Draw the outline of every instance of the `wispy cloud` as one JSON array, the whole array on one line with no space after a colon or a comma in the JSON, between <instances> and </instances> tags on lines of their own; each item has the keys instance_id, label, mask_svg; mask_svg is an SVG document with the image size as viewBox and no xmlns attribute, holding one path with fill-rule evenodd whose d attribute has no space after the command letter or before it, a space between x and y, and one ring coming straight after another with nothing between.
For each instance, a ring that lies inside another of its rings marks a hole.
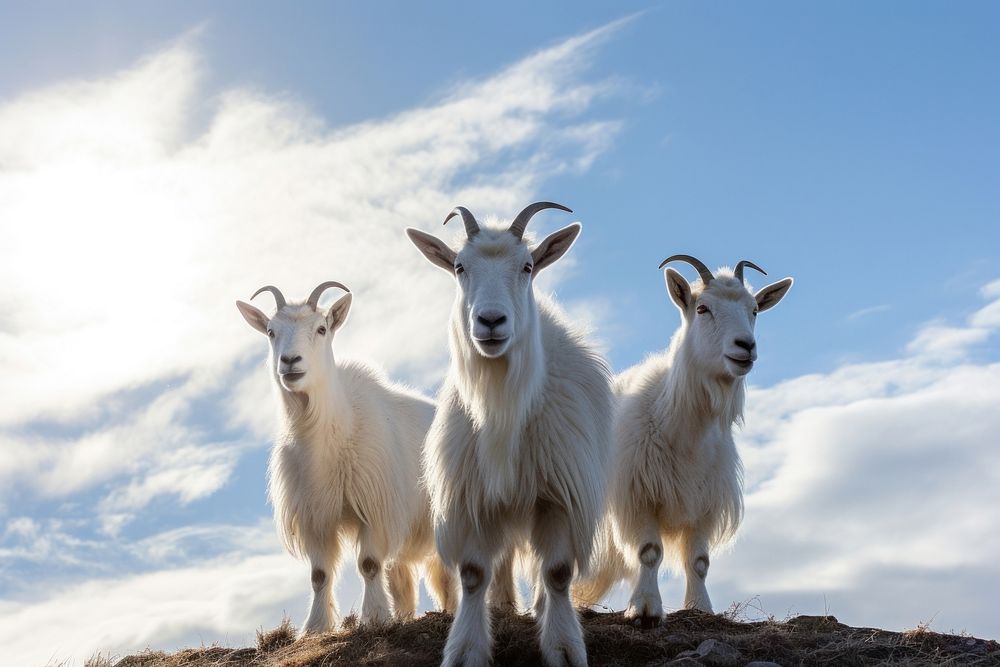
<instances>
[{"instance_id":1,"label":"wispy cloud","mask_svg":"<svg viewBox=\"0 0 1000 667\"><path fill-rule=\"evenodd\" d=\"M5 489L21 488L46 497L68 496L100 484L110 488L100 506L108 530L116 530L155 496L173 495L181 503L206 496L225 484L241 451L240 444L215 442L214 427L250 428L255 439L266 433L273 414L259 378L266 343L246 326L232 304L266 283L278 284L290 297L302 296L322 280L335 278L349 284L357 296L352 318L335 343L339 355L367 357L414 381L431 384L445 365L444 326L453 293L445 278L428 269L401 232L405 226L439 227L442 214L461 200L483 213L511 213L549 176L588 168L614 137L618 122L582 116L596 98L613 93L615 83L585 82L579 76L597 45L616 29L614 24L545 49L484 80L460 85L438 104L345 128L331 128L299 103L254 89L206 90L201 82L204 59L195 42L185 39L118 74L92 82L69 82L24 94L0 106L0 210L6 233L0 252L0 354L5 372L0 375L0 437L6 441L0 476ZM194 126L209 104L207 123Z\"/></svg>"},{"instance_id":2,"label":"wispy cloud","mask_svg":"<svg viewBox=\"0 0 1000 667\"><path fill-rule=\"evenodd\" d=\"M846 316L846 321L852 321L876 314L885 312L891 309L891 306L887 304L881 304L860 309L853 312Z\"/></svg>"}]
</instances>

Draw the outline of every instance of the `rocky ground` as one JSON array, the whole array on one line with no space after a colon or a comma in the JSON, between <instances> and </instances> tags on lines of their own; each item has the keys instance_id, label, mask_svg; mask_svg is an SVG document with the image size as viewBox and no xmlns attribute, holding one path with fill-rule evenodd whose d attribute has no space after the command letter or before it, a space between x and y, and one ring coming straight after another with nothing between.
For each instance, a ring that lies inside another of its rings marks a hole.
<instances>
[{"instance_id":1,"label":"rocky ground","mask_svg":"<svg viewBox=\"0 0 1000 667\"><path fill-rule=\"evenodd\" d=\"M668 615L660 628L640 630L618 613L585 612L583 616L590 666L719 665L766 667L801 665L1000 665L1000 643L968 636L941 634L921 628L900 633L868 628L855 628L840 623L833 616L798 616L785 621L739 622L724 615L712 615L694 611L679 611ZM274 630L259 633L256 648L203 647L170 653L150 651L116 660L96 658L87 663L89 667L282 667L378 665L438 666L452 617L442 613L430 613L412 622L375 629L355 629L350 618L346 624L348 629L295 642L293 629L287 622ZM532 617L500 614L495 617L495 666L540 664Z\"/></svg>"}]
</instances>

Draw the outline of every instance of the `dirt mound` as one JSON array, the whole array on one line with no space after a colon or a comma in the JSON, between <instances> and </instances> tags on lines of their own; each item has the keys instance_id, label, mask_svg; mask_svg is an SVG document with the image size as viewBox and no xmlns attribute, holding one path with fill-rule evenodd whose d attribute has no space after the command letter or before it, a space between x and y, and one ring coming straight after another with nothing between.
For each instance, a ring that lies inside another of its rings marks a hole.
<instances>
[{"instance_id":1,"label":"dirt mound","mask_svg":"<svg viewBox=\"0 0 1000 667\"><path fill-rule=\"evenodd\" d=\"M797 616L786 621L740 622L721 616L686 610L669 614L661 626L647 631L636 627L619 613L584 612L583 617L589 660L592 667L651 665L745 665L756 660L781 665L864 665L887 664L926 665L1000 665L1000 644L994 641L936 633L923 628L901 633L843 625L831 616ZM258 632L258 647L237 649L214 647L182 650L172 654L151 651L112 662L102 660L89 663L92 667L254 667L282 667L380 665L419 667L438 666L452 616L442 613L429 613L415 621L378 628L354 628L350 618L345 625L350 629L294 641L294 630L287 622L270 632ZM499 613L494 616L494 666L540 664L533 617Z\"/></svg>"}]
</instances>

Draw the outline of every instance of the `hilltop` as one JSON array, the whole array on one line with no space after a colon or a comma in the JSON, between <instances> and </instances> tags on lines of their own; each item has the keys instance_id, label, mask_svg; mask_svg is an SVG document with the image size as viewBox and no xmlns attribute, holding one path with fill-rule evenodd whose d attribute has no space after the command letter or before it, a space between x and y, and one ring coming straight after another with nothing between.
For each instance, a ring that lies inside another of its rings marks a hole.
<instances>
[{"instance_id":1,"label":"hilltop","mask_svg":"<svg viewBox=\"0 0 1000 667\"><path fill-rule=\"evenodd\" d=\"M782 665L864 665L887 664L926 665L1000 665L1000 645L996 641L933 632L923 627L904 632L849 627L831 616L800 616L781 621L740 622L724 616L683 609L668 615L661 627L650 630L637 629L619 613L584 612L583 621L591 666L688 665L746 665L757 660ZM345 624L348 629L295 641L294 629L287 621L276 629L258 632L256 648L200 647L169 653L150 651L113 661L99 658L88 661L88 667L284 667L378 665L437 666L452 618L448 614L431 612L414 621L380 628L355 628L352 617ZM535 638L534 620L528 615L495 615L495 666L541 664Z\"/></svg>"}]
</instances>

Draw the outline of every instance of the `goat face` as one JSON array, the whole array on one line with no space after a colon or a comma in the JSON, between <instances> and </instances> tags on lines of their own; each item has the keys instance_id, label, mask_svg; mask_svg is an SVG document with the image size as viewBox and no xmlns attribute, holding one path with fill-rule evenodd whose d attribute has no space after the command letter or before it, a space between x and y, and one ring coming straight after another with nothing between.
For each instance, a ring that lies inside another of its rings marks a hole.
<instances>
[{"instance_id":1,"label":"goat face","mask_svg":"<svg viewBox=\"0 0 1000 667\"><path fill-rule=\"evenodd\" d=\"M310 302L298 304L279 303L278 311L270 318L257 308L241 301L237 301L237 307L251 326L268 337L270 344L270 363L275 380L284 391L306 393L326 377L334 362L332 350L333 333L346 321L352 298L349 292L324 312Z\"/></svg>"},{"instance_id":2,"label":"goat face","mask_svg":"<svg viewBox=\"0 0 1000 667\"><path fill-rule=\"evenodd\" d=\"M690 341L691 350L698 366L713 375L737 379L748 374L757 358L757 350L754 329L758 313L773 307L781 300L792 284L792 278L783 279L753 294L745 287L742 281L721 271L706 285L702 282L693 288L678 272L668 268L666 272L666 282L671 298L681 311Z\"/></svg>"},{"instance_id":3,"label":"goat face","mask_svg":"<svg viewBox=\"0 0 1000 667\"><path fill-rule=\"evenodd\" d=\"M466 243L456 256L454 270L459 290L458 296L469 341L481 355L491 358L502 356L510 346L512 341L523 334L534 308L531 280L534 270L534 263L526 245L503 230L485 230Z\"/></svg>"},{"instance_id":4,"label":"goat face","mask_svg":"<svg viewBox=\"0 0 1000 667\"><path fill-rule=\"evenodd\" d=\"M576 223L552 234L531 250L520 235L503 228L479 228L472 218L473 231L457 252L436 237L414 229L407 229L408 236L429 261L454 275L458 285L458 305L462 318L462 330L474 350L486 358L500 358L527 333L537 313L533 291L533 277L542 269L552 264L570 249L582 226ZM471 219L471 214L463 209L465 216Z\"/></svg>"}]
</instances>

